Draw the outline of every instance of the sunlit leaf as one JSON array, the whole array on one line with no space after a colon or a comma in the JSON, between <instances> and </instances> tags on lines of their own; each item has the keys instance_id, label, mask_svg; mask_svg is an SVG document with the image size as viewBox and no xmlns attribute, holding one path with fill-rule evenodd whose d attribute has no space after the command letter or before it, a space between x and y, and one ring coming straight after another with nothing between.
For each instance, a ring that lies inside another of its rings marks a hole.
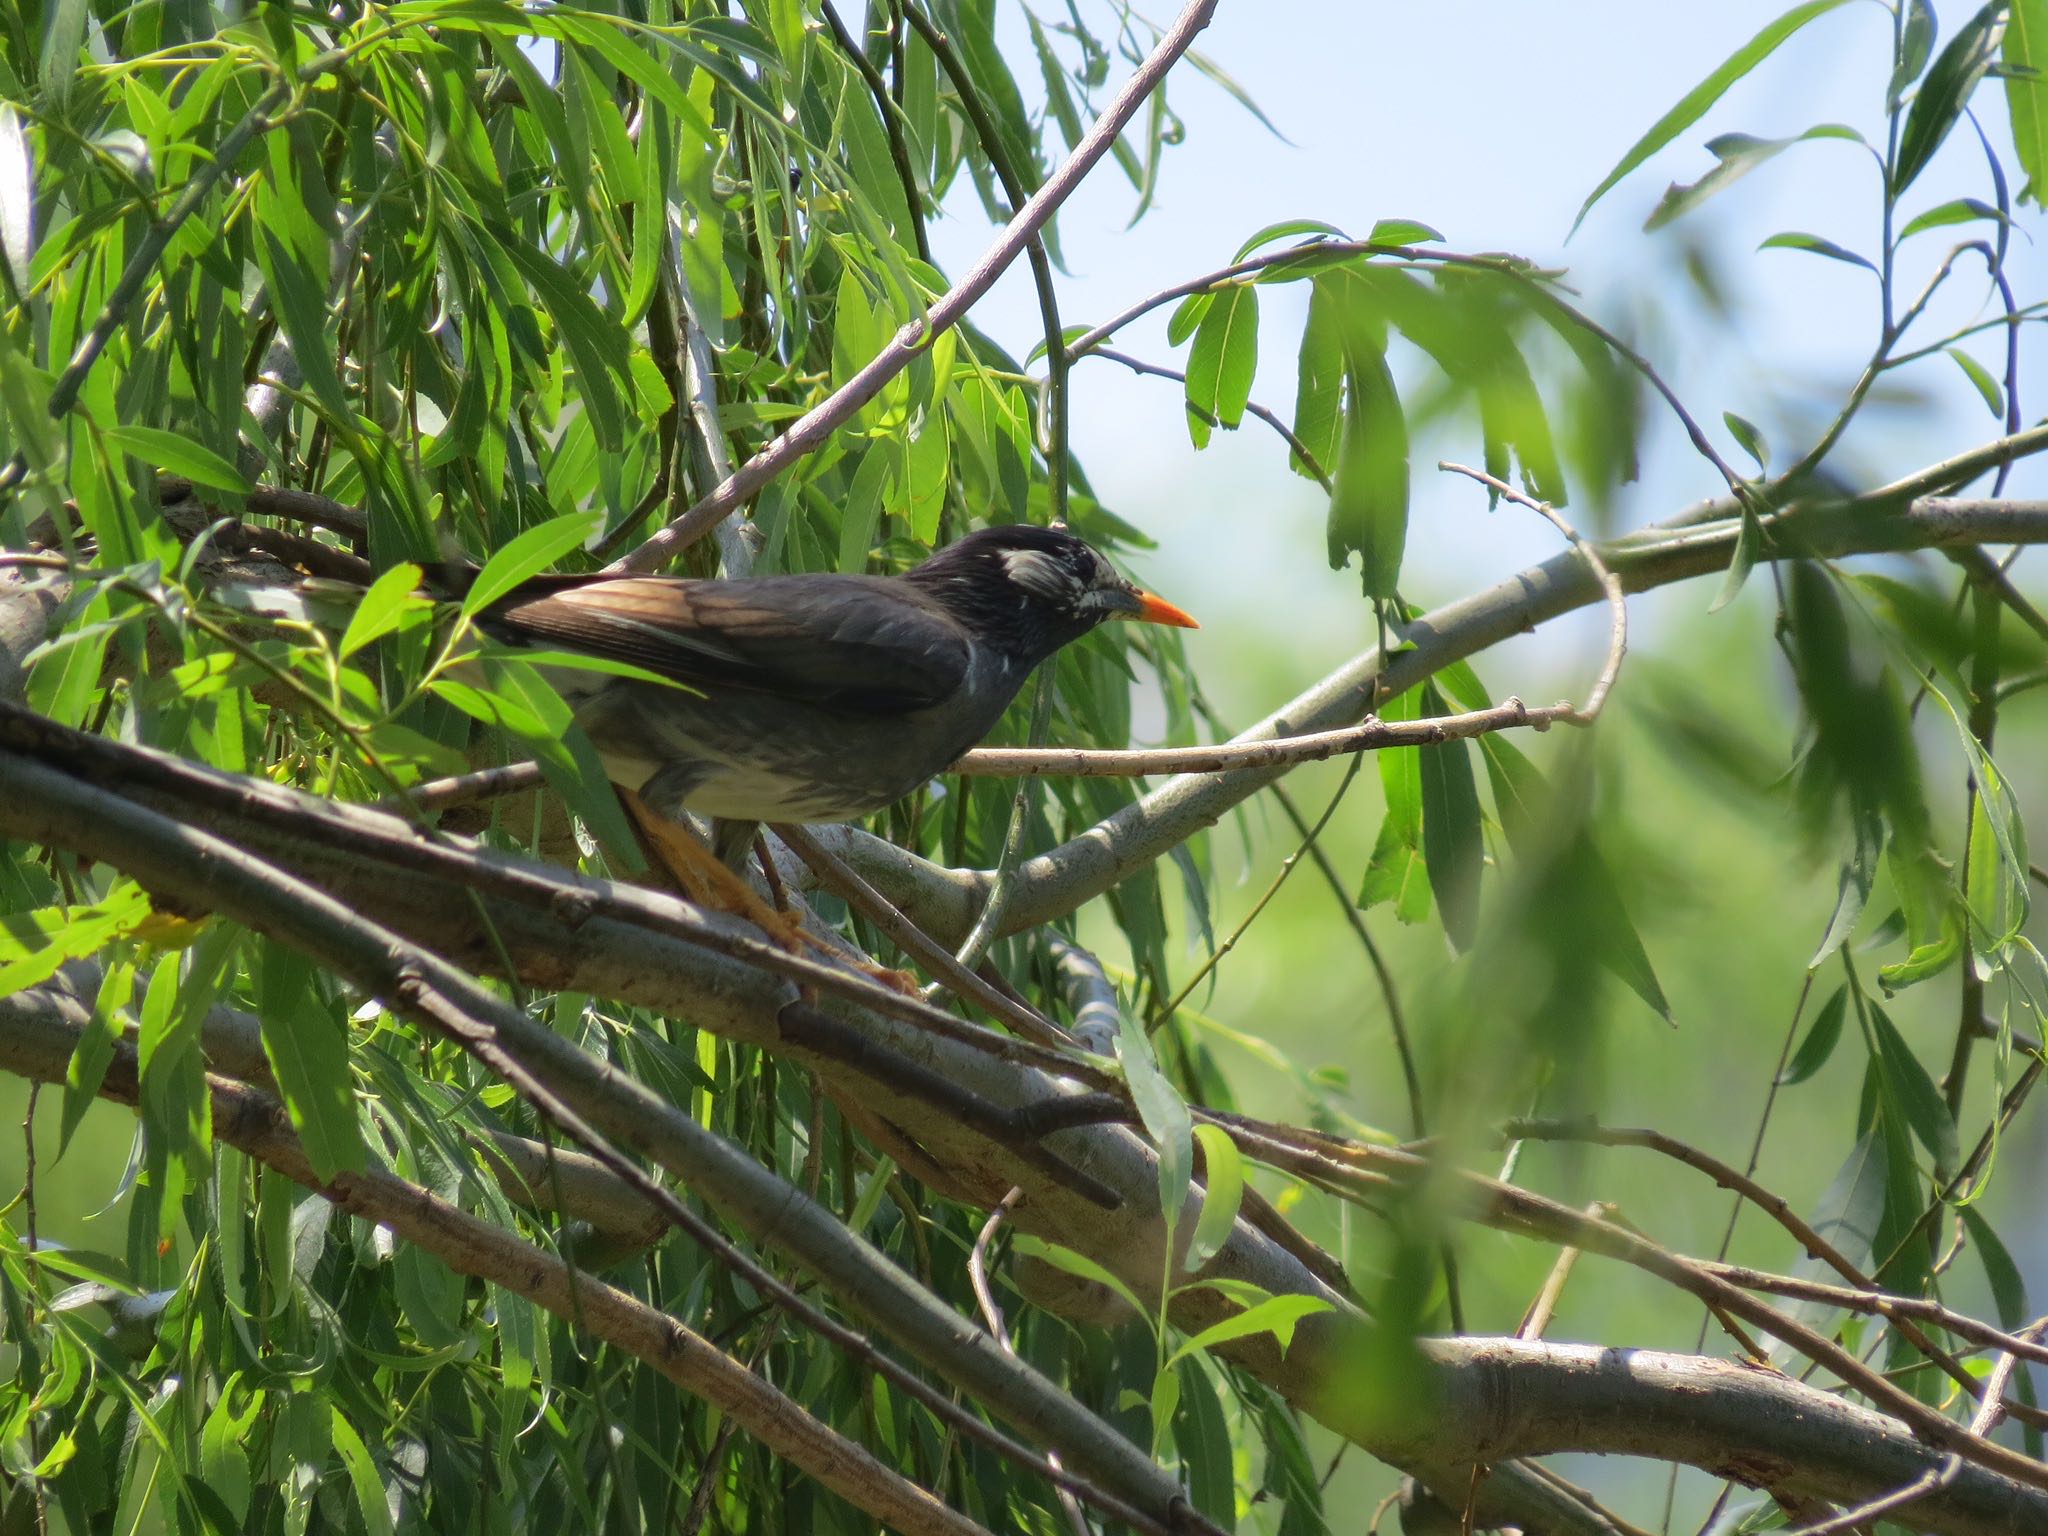
<instances>
[{"instance_id":1,"label":"sunlit leaf","mask_svg":"<svg viewBox=\"0 0 2048 1536\"><path fill-rule=\"evenodd\" d=\"M1840 6L1845 0L1809 0L1779 16L1723 62L1659 119L1623 156L1586 199L1574 220L1571 233L1575 231L1593 205L1618 182L1704 115L1735 82L1746 75L1809 22Z\"/></svg>"},{"instance_id":2,"label":"sunlit leaf","mask_svg":"<svg viewBox=\"0 0 2048 1536\"><path fill-rule=\"evenodd\" d=\"M1997 54L2007 11L2007 0L1990 0L1954 34L1928 71L1907 113L1892 171L1892 196L1901 195L1915 180L1947 138Z\"/></svg>"}]
</instances>

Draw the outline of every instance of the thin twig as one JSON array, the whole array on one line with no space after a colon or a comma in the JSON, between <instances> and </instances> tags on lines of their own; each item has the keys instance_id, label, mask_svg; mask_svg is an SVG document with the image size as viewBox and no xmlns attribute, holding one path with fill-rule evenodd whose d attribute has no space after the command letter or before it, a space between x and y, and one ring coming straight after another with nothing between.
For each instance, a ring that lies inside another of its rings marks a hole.
<instances>
[{"instance_id":1,"label":"thin twig","mask_svg":"<svg viewBox=\"0 0 2048 1536\"><path fill-rule=\"evenodd\" d=\"M1453 461L1439 461L1438 470L1463 475L1489 487L1504 498L1535 512L1551 523L1578 553L1601 586L1610 608L1610 632L1609 647L1603 669L1572 723L1589 724L1596 720L1616 679L1627 650L1627 609L1624 589L1592 543L1584 539L1550 504L1531 497L1491 474Z\"/></svg>"},{"instance_id":2,"label":"thin twig","mask_svg":"<svg viewBox=\"0 0 2048 1536\"><path fill-rule=\"evenodd\" d=\"M1953 1451L1938 1465L1902 1488L1827 1519L1797 1528L1785 1536L1832 1536L1862 1526L1950 1486L1960 1475L1965 1461L1960 1451ZM2017 1364L2017 1356L2010 1353L2002 1355L1986 1381L1983 1399L1969 1429L1977 1437L1988 1435L2006 1411L2004 1398ZM2024 1329L2022 1337L2037 1338L2048 1325L2047 1317Z\"/></svg>"},{"instance_id":3,"label":"thin twig","mask_svg":"<svg viewBox=\"0 0 2048 1536\"><path fill-rule=\"evenodd\" d=\"M614 570L651 570L708 530L800 458L820 447L831 434L917 357L938 334L958 323L989 289L1115 143L1131 119L1210 20L1218 0L1191 0L1066 160L1013 217L998 240L920 320L908 323L876 357L757 453L680 518L617 563Z\"/></svg>"},{"instance_id":4,"label":"thin twig","mask_svg":"<svg viewBox=\"0 0 2048 1536\"><path fill-rule=\"evenodd\" d=\"M955 995L969 999L1031 1041L1043 1046L1057 1047L1072 1044L1065 1032L1037 1011L1017 1003L959 963L946 947L923 932L867 881L799 826L779 823L773 828L779 838L810 867L823 884L840 895L905 953L926 966ZM1115 1081L1105 1072L1104 1081Z\"/></svg>"},{"instance_id":5,"label":"thin twig","mask_svg":"<svg viewBox=\"0 0 2048 1536\"><path fill-rule=\"evenodd\" d=\"M1532 707L1514 698L1484 710L1420 720L1384 721L1376 718L1341 729L1265 740L1178 748L1103 750L1076 748L976 748L943 771L964 776L1025 777L1073 776L1138 777L1161 774L1206 774L1248 768L1294 765L1367 751L1437 744L1521 726L1542 730L1555 722L1580 723L1583 711L1569 703Z\"/></svg>"},{"instance_id":6,"label":"thin twig","mask_svg":"<svg viewBox=\"0 0 2048 1536\"><path fill-rule=\"evenodd\" d=\"M1245 410L1267 424L1285 441L1294 456L1326 492L1334 492L1334 482L1310 449L1288 425L1271 409L1255 401L1247 400ZM1182 371L1148 362L1121 351L1104 346L1098 346L1083 354L1119 363L1142 376L1154 376L1185 384L1188 376ZM1212 415L1189 400L1186 407L1214 428L1223 425Z\"/></svg>"},{"instance_id":7,"label":"thin twig","mask_svg":"<svg viewBox=\"0 0 2048 1536\"><path fill-rule=\"evenodd\" d=\"M1021 1188L1012 1188L991 1212L981 1228L970 1252L967 1268L971 1286L986 1328L1006 1353L1015 1356L1016 1352L988 1277L988 1252L996 1234L1024 1193ZM1067 1490L1056 1486L1055 1491L1073 1536L1092 1536L1078 1500ZM1050 1453L1047 1461L1058 1466L1056 1453Z\"/></svg>"},{"instance_id":8,"label":"thin twig","mask_svg":"<svg viewBox=\"0 0 2048 1536\"><path fill-rule=\"evenodd\" d=\"M961 969L975 970L998 936L1014 892L1032 810L1034 784L1030 775L1023 776L1013 795L998 861L979 911L954 957ZM1055 663L1049 662L1040 665L1033 699L1028 736L1029 745L1020 750L1027 753L1043 751L1043 741L1050 724Z\"/></svg>"}]
</instances>

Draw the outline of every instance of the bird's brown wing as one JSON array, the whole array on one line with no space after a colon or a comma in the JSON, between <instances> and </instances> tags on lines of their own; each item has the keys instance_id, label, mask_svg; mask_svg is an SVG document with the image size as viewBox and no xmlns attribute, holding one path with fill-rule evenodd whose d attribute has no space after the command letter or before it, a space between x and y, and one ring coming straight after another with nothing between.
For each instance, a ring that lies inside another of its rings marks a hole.
<instances>
[{"instance_id":1,"label":"bird's brown wing","mask_svg":"<svg viewBox=\"0 0 2048 1536\"><path fill-rule=\"evenodd\" d=\"M902 712L938 703L961 685L971 661L969 639L959 625L916 590L881 577L795 576L726 581L627 576L569 583L544 578L517 591L481 616L485 630L511 643L553 647L631 663L709 694L737 688L865 711Z\"/></svg>"}]
</instances>

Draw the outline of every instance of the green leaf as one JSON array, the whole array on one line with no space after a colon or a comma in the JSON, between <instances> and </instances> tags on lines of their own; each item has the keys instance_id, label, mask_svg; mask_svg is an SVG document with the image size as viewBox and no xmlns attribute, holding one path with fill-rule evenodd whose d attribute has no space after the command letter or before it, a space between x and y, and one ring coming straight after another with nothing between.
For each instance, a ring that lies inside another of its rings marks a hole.
<instances>
[{"instance_id":1,"label":"green leaf","mask_svg":"<svg viewBox=\"0 0 2048 1536\"><path fill-rule=\"evenodd\" d=\"M1192 1121L1185 1100L1159 1070L1150 1040L1132 1012L1122 1014L1116 1052L1143 1125L1159 1154L1159 1191L1170 1240L1190 1188L1192 1175Z\"/></svg>"},{"instance_id":2,"label":"green leaf","mask_svg":"<svg viewBox=\"0 0 2048 1536\"><path fill-rule=\"evenodd\" d=\"M1223 291L1205 314L1195 334L1186 374L1187 426L1197 449L1206 445L1209 435L1208 416L1228 430L1241 424L1257 364L1258 299L1256 287L1241 285Z\"/></svg>"},{"instance_id":3,"label":"green leaf","mask_svg":"<svg viewBox=\"0 0 2048 1536\"><path fill-rule=\"evenodd\" d=\"M1763 535L1761 523L1751 508L1745 503L1741 515L1741 524L1735 549L1722 583L1708 611L1717 612L1732 602L1742 589L1761 551Z\"/></svg>"},{"instance_id":4,"label":"green leaf","mask_svg":"<svg viewBox=\"0 0 2048 1536\"><path fill-rule=\"evenodd\" d=\"M1340 445L1328 517L1327 539L1331 568L1341 569L1354 551L1358 554L1364 595L1381 599L1394 597L1404 556L1409 506L1408 433L1398 394L1383 351L1355 325L1345 337L1346 400L1340 426Z\"/></svg>"},{"instance_id":5,"label":"green leaf","mask_svg":"<svg viewBox=\"0 0 2048 1536\"><path fill-rule=\"evenodd\" d=\"M1901 229L1900 241L1917 234L1932 229L1981 220L1990 220L2010 227L2011 219L1997 208L1978 199L1965 197L1945 202L1914 217Z\"/></svg>"},{"instance_id":6,"label":"green leaf","mask_svg":"<svg viewBox=\"0 0 2048 1536\"><path fill-rule=\"evenodd\" d=\"M865 569L875 541L883 498L888 491L901 456L892 443L879 439L868 447L853 477L842 508L840 528L839 571L857 574Z\"/></svg>"},{"instance_id":7,"label":"green leaf","mask_svg":"<svg viewBox=\"0 0 2048 1536\"><path fill-rule=\"evenodd\" d=\"M1723 411L1724 423L1743 451L1748 454L1757 465L1760 472L1767 472L1769 463L1769 448L1761 432L1753 423L1735 413Z\"/></svg>"},{"instance_id":8,"label":"green leaf","mask_svg":"<svg viewBox=\"0 0 2048 1536\"><path fill-rule=\"evenodd\" d=\"M1803 232L1789 231L1772 235L1759 244L1758 249L1786 249L1804 251L1863 268L1875 274L1879 272L1877 266L1867 258L1823 237Z\"/></svg>"},{"instance_id":9,"label":"green leaf","mask_svg":"<svg viewBox=\"0 0 2048 1536\"><path fill-rule=\"evenodd\" d=\"M1298 355L1296 401L1293 428L1296 437L1326 477L1336 461L1344 382L1343 345L1334 297L1327 285L1315 284L1312 291ZM1314 473L1298 454L1290 454L1290 469L1314 479Z\"/></svg>"},{"instance_id":10,"label":"green leaf","mask_svg":"<svg viewBox=\"0 0 2048 1536\"><path fill-rule=\"evenodd\" d=\"M2004 398L2002 386L1979 361L1957 346L1943 349L1956 363L1977 391L1994 418L2002 418L2004 414Z\"/></svg>"},{"instance_id":11,"label":"green leaf","mask_svg":"<svg viewBox=\"0 0 2048 1536\"><path fill-rule=\"evenodd\" d=\"M1827 123L1787 138L1765 139L1742 133L1726 133L1708 141L1707 148L1716 156L1717 164L1697 181L1689 184L1672 183L1646 221L1645 231L1653 231L1669 225L1790 147L1809 140L1857 137L1853 131Z\"/></svg>"},{"instance_id":12,"label":"green leaf","mask_svg":"<svg viewBox=\"0 0 2048 1536\"><path fill-rule=\"evenodd\" d=\"M1877 1044L1876 1054L1882 1088L1903 1114L1906 1123L1934 1159L1937 1180L1943 1180L1958 1166L1959 1150L1955 1122L1934 1083L1881 1007L1871 1004L1866 1012Z\"/></svg>"},{"instance_id":13,"label":"green leaf","mask_svg":"<svg viewBox=\"0 0 2048 1536\"><path fill-rule=\"evenodd\" d=\"M1838 985L1815 1017L1786 1067L1776 1079L1778 1086L1790 1086L1809 1080L1827 1062L1840 1038L1846 1013L1847 993L1845 985Z\"/></svg>"},{"instance_id":14,"label":"green leaf","mask_svg":"<svg viewBox=\"0 0 2048 1536\"><path fill-rule=\"evenodd\" d=\"M1938 22L1929 0L1909 0L1893 73L1888 84L1886 98L1888 111L1896 109L1907 87L1917 80L1928 63L1938 31Z\"/></svg>"},{"instance_id":15,"label":"green leaf","mask_svg":"<svg viewBox=\"0 0 2048 1536\"><path fill-rule=\"evenodd\" d=\"M1667 1023L1675 1023L1671 1008L1624 900L1618 880L1585 826L1579 825L1564 865L1576 884L1585 915L1587 941L1600 963L1628 986ZM1535 765L1504 736L1496 733L1477 738L1503 833L1518 857L1540 855L1551 822L1549 803L1552 791ZM1467 709L1486 708L1487 699L1473 677L1460 678L1457 669L1448 669L1438 677L1448 688L1455 683L1470 683L1457 699Z\"/></svg>"},{"instance_id":16,"label":"green leaf","mask_svg":"<svg viewBox=\"0 0 2048 1536\"><path fill-rule=\"evenodd\" d=\"M537 733L523 736L549 782L605 846L608 856L630 872L643 868L636 839L610 783L603 764L585 733L575 725L571 710L537 670L521 661L502 659L484 663L495 697L511 704L518 716L539 721Z\"/></svg>"},{"instance_id":17,"label":"green leaf","mask_svg":"<svg viewBox=\"0 0 2048 1536\"><path fill-rule=\"evenodd\" d=\"M1205 1193L1201 1211L1185 1260L1185 1268L1193 1273L1226 1244L1235 1224L1244 1191L1244 1162L1234 1140L1220 1127L1209 1122L1193 1126L1193 1136L1200 1141L1205 1161L1204 1181Z\"/></svg>"},{"instance_id":18,"label":"green leaf","mask_svg":"<svg viewBox=\"0 0 2048 1536\"><path fill-rule=\"evenodd\" d=\"M1114 1274L1087 1256L1028 1234L1019 1232L1013 1240L1013 1252L1020 1256L1034 1258L1070 1275L1107 1287L1126 1302L1134 1313L1141 1317L1147 1315L1147 1308L1129 1286Z\"/></svg>"},{"instance_id":19,"label":"green leaf","mask_svg":"<svg viewBox=\"0 0 2048 1536\"><path fill-rule=\"evenodd\" d=\"M409 612L430 606L415 597L422 575L420 566L402 561L383 573L369 587L352 615L339 644L339 654L344 660L366 645L398 628Z\"/></svg>"},{"instance_id":20,"label":"green leaf","mask_svg":"<svg viewBox=\"0 0 2048 1536\"><path fill-rule=\"evenodd\" d=\"M547 571L565 556L589 543L602 525L601 513L573 513L547 521L521 533L490 557L479 571L460 603L463 616L473 617L532 577Z\"/></svg>"},{"instance_id":21,"label":"green leaf","mask_svg":"<svg viewBox=\"0 0 2048 1536\"><path fill-rule=\"evenodd\" d=\"M1579 208L1567 240L1602 196L1642 163L1702 117L1736 81L1745 76L1810 21L1840 6L1845 0L1809 0L1778 17L1721 64L1666 113L1625 153Z\"/></svg>"},{"instance_id":22,"label":"green leaf","mask_svg":"<svg viewBox=\"0 0 2048 1536\"><path fill-rule=\"evenodd\" d=\"M283 1096L289 1117L317 1177L329 1183L340 1173L361 1171L368 1163L356 1113L346 1023L337 1009L324 1005L312 965L303 955L282 945L263 940L259 962L258 1009L263 1049Z\"/></svg>"},{"instance_id":23,"label":"green leaf","mask_svg":"<svg viewBox=\"0 0 2048 1536\"><path fill-rule=\"evenodd\" d=\"M1467 741L1460 739L1419 747L1421 785L1423 852L1444 929L1455 949L1468 949L1476 935L1480 881L1484 855L1481 814ZM1424 710L1431 716L1449 712L1433 685L1424 685Z\"/></svg>"},{"instance_id":24,"label":"green leaf","mask_svg":"<svg viewBox=\"0 0 2048 1536\"><path fill-rule=\"evenodd\" d=\"M2033 1315L2028 1302L2027 1289L2022 1273L2009 1250L1983 1215L1977 1203L1961 1205L1958 1211L1983 1268L2001 1326L2011 1331L2024 1327Z\"/></svg>"},{"instance_id":25,"label":"green leaf","mask_svg":"<svg viewBox=\"0 0 2048 1536\"><path fill-rule=\"evenodd\" d=\"M1909 108L1892 171L1892 193L1895 198L1903 193L1926 167L1961 116L1997 53L2008 0L1990 0L1959 29L1928 71Z\"/></svg>"},{"instance_id":26,"label":"green leaf","mask_svg":"<svg viewBox=\"0 0 2048 1536\"><path fill-rule=\"evenodd\" d=\"M1874 883L1876 866L1883 844L1881 827L1873 817L1855 817L1855 842L1850 856L1843 861L1838 874L1838 896L1829 926L1806 968L1813 971L1850 936L1862 914Z\"/></svg>"},{"instance_id":27,"label":"green leaf","mask_svg":"<svg viewBox=\"0 0 2048 1536\"><path fill-rule=\"evenodd\" d=\"M625 415L619 385L629 377L631 343L618 320L601 309L579 281L571 277L551 256L536 250L507 228L490 228L489 235L526 280L555 320L557 333L574 364L582 402L588 412L599 448L615 453L622 447Z\"/></svg>"},{"instance_id":28,"label":"green leaf","mask_svg":"<svg viewBox=\"0 0 2048 1536\"><path fill-rule=\"evenodd\" d=\"M2020 195L2042 206L2048 191L2048 0L2010 0L2008 25L2003 40L2004 83L2015 150L2029 180Z\"/></svg>"},{"instance_id":29,"label":"green leaf","mask_svg":"<svg viewBox=\"0 0 2048 1536\"><path fill-rule=\"evenodd\" d=\"M1262 246L1283 240L1294 240L1300 237L1326 237L1339 240L1345 239L1343 230L1321 220L1303 218L1280 221L1266 225L1245 240L1232 258L1232 265L1242 262ZM1376 232L1373 239L1380 238Z\"/></svg>"},{"instance_id":30,"label":"green leaf","mask_svg":"<svg viewBox=\"0 0 2048 1536\"><path fill-rule=\"evenodd\" d=\"M1369 236L1370 241L1376 244L1402 246L1430 243L1441 243L1445 237L1430 225L1419 221L1400 219L1384 219L1376 222Z\"/></svg>"},{"instance_id":31,"label":"green leaf","mask_svg":"<svg viewBox=\"0 0 2048 1536\"><path fill-rule=\"evenodd\" d=\"M80 1034L67 1064L60 1123L59 1156L68 1146L87 1109L93 1104L115 1052L122 1028L121 1014L129 1006L135 979L135 964L131 959L117 958L106 965L91 1016Z\"/></svg>"},{"instance_id":32,"label":"green leaf","mask_svg":"<svg viewBox=\"0 0 2048 1536\"><path fill-rule=\"evenodd\" d=\"M1215 292L1206 291L1190 295L1179 303L1169 317L1167 328L1167 339L1170 347L1178 348L1194 334L1218 296Z\"/></svg>"},{"instance_id":33,"label":"green leaf","mask_svg":"<svg viewBox=\"0 0 2048 1536\"><path fill-rule=\"evenodd\" d=\"M104 438L112 445L156 469L180 475L202 486L245 495L251 488L250 482L233 465L216 453L176 433L142 425L117 425L104 428Z\"/></svg>"},{"instance_id":34,"label":"green leaf","mask_svg":"<svg viewBox=\"0 0 2048 1536\"><path fill-rule=\"evenodd\" d=\"M1397 920L1409 925L1427 920L1433 898L1421 850L1422 818L1420 747L1399 747L1376 753L1386 805L1386 814L1356 902L1366 910L1382 901L1393 901ZM1412 688L1381 704L1377 715L1385 721L1411 720L1420 717L1421 689Z\"/></svg>"},{"instance_id":35,"label":"green leaf","mask_svg":"<svg viewBox=\"0 0 2048 1536\"><path fill-rule=\"evenodd\" d=\"M1169 1367L1194 1354L1210 1350L1223 1343L1263 1333L1274 1333L1283 1352L1290 1348L1295 1328L1303 1318L1334 1310L1332 1304L1323 1298L1296 1294L1279 1295L1204 1329L1181 1345L1168 1360Z\"/></svg>"}]
</instances>

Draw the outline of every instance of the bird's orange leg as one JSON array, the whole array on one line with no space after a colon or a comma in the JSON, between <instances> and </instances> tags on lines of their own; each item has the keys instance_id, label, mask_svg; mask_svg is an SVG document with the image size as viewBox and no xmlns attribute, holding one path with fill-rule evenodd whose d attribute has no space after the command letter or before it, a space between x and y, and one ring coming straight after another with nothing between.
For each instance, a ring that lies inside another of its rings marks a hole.
<instances>
[{"instance_id":1,"label":"bird's orange leg","mask_svg":"<svg viewBox=\"0 0 2048 1536\"><path fill-rule=\"evenodd\" d=\"M687 899L697 906L744 917L789 952L799 952L806 947L830 952L822 942L803 930L797 917L780 910L761 898L743 878L725 865L685 827L654 812L635 793L620 788L620 798L633 820L651 857L670 875Z\"/></svg>"}]
</instances>

